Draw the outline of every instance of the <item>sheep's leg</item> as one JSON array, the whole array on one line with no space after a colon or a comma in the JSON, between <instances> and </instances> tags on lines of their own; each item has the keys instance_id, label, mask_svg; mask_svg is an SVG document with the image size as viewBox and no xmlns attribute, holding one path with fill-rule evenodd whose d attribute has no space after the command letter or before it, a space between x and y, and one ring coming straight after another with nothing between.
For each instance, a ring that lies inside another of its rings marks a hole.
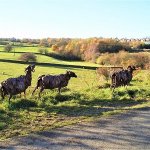
<instances>
[{"instance_id":1,"label":"sheep's leg","mask_svg":"<svg viewBox=\"0 0 150 150\"><path fill-rule=\"evenodd\" d=\"M114 93L115 87L112 88L112 93Z\"/></svg>"},{"instance_id":2,"label":"sheep's leg","mask_svg":"<svg viewBox=\"0 0 150 150\"><path fill-rule=\"evenodd\" d=\"M21 97L21 92L20 94L20 99Z\"/></svg>"},{"instance_id":3,"label":"sheep's leg","mask_svg":"<svg viewBox=\"0 0 150 150\"><path fill-rule=\"evenodd\" d=\"M44 89L44 87L41 87L39 94L39 99L41 96L41 94Z\"/></svg>"},{"instance_id":4,"label":"sheep's leg","mask_svg":"<svg viewBox=\"0 0 150 150\"><path fill-rule=\"evenodd\" d=\"M38 90L38 86L36 86L33 91L32 93L32 97L35 92L37 88Z\"/></svg>"},{"instance_id":5,"label":"sheep's leg","mask_svg":"<svg viewBox=\"0 0 150 150\"><path fill-rule=\"evenodd\" d=\"M42 83L42 78L40 77L37 82L37 84L32 93L32 97L35 92L37 88L38 90L38 87L42 87L43 86Z\"/></svg>"},{"instance_id":6,"label":"sheep's leg","mask_svg":"<svg viewBox=\"0 0 150 150\"><path fill-rule=\"evenodd\" d=\"M3 92L1 90L1 94L2 100L3 100L5 96Z\"/></svg>"},{"instance_id":7,"label":"sheep's leg","mask_svg":"<svg viewBox=\"0 0 150 150\"><path fill-rule=\"evenodd\" d=\"M12 97L12 95L10 94L9 99L9 103L10 105L10 100Z\"/></svg>"},{"instance_id":8,"label":"sheep's leg","mask_svg":"<svg viewBox=\"0 0 150 150\"><path fill-rule=\"evenodd\" d=\"M0 95L1 93L2 101L5 97L6 93L1 87L0 91Z\"/></svg>"},{"instance_id":9,"label":"sheep's leg","mask_svg":"<svg viewBox=\"0 0 150 150\"><path fill-rule=\"evenodd\" d=\"M26 100L26 89L24 92L24 97Z\"/></svg>"},{"instance_id":10,"label":"sheep's leg","mask_svg":"<svg viewBox=\"0 0 150 150\"><path fill-rule=\"evenodd\" d=\"M127 85L125 85L125 89L128 90L127 87Z\"/></svg>"},{"instance_id":11,"label":"sheep's leg","mask_svg":"<svg viewBox=\"0 0 150 150\"><path fill-rule=\"evenodd\" d=\"M60 95L61 89L61 87L58 88L58 92Z\"/></svg>"},{"instance_id":12,"label":"sheep's leg","mask_svg":"<svg viewBox=\"0 0 150 150\"><path fill-rule=\"evenodd\" d=\"M2 99L4 99L7 94L4 92L3 95Z\"/></svg>"}]
</instances>

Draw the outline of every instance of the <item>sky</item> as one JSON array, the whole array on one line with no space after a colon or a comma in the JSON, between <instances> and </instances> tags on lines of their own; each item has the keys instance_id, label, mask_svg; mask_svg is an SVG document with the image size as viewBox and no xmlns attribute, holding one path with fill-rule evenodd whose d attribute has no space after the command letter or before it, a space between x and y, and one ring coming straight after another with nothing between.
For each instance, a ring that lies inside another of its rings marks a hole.
<instances>
[{"instance_id":1,"label":"sky","mask_svg":"<svg viewBox=\"0 0 150 150\"><path fill-rule=\"evenodd\" d=\"M11 38L11 37L20 38L49 38L47 37L56 38L88 38L92 37L117 38L141 38L150 37L150 0L0 0L0 37Z\"/></svg>"}]
</instances>

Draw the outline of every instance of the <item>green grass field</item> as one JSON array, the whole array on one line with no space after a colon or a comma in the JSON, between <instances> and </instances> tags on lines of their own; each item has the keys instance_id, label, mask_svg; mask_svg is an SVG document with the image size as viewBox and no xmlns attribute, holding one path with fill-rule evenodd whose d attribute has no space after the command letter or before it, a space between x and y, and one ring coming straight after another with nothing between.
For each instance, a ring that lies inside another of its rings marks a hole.
<instances>
[{"instance_id":1,"label":"green grass field","mask_svg":"<svg viewBox=\"0 0 150 150\"><path fill-rule=\"evenodd\" d=\"M19 95L13 97L9 106L7 96L4 101L0 100L0 138L1 140L15 136L24 135L32 132L36 132L55 128L75 123L82 121L86 121L95 118L100 117L122 112L131 109L149 106L150 102L150 70L145 70L139 71L135 74L130 86L127 87L127 89L123 87L117 88L113 94L110 88L99 88L99 85L105 84L106 80L99 80L95 70L93 70L67 66L41 65L37 65L33 74L32 86L27 90L27 98L24 100L24 96L20 97ZM44 74L56 74L65 73L66 69L69 69L75 72L79 78L71 79L67 88L62 89L62 94L60 95L57 94L57 89L44 91L40 100L37 95L38 90L32 98L31 93L36 83L38 76ZM3 51L3 47L0 47L0 81L4 80L11 77L16 77L24 74L24 68L28 65L26 64L6 62L1 62L2 59L9 60L17 60L20 54L21 53L12 54L14 53L7 53ZM46 56L37 54L38 59L37 61L41 63L52 63L73 65L94 66L98 66L91 63L83 62L63 61ZM21 48L15 48L15 52L31 52L38 53L38 47L23 47ZM134 91L136 97L131 98L127 91Z\"/></svg>"},{"instance_id":2,"label":"green grass field","mask_svg":"<svg viewBox=\"0 0 150 150\"><path fill-rule=\"evenodd\" d=\"M36 53L37 58L37 62L42 63L46 63L44 62L48 63L61 64L72 65L87 66L99 67L99 65L97 64L92 63L88 62L80 61L64 61L60 60L50 57L43 55L40 54L38 50L40 48L36 47L16 47L12 50L14 51L9 52L9 53L4 51L4 48L2 47L0 47L0 59L11 60L18 60L21 54L25 52L29 52ZM50 52L51 52L53 51L49 48L46 49Z\"/></svg>"}]
</instances>

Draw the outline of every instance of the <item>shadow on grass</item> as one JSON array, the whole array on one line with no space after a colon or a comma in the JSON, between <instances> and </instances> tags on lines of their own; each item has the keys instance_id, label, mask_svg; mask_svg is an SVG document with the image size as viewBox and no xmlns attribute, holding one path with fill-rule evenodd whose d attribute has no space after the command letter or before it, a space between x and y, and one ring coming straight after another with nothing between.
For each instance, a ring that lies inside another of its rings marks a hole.
<instances>
[{"instance_id":1,"label":"shadow on grass","mask_svg":"<svg viewBox=\"0 0 150 150\"><path fill-rule=\"evenodd\" d=\"M74 69L78 68L79 69L83 69L84 68L85 69L96 70L97 67L85 66L74 65L62 64L49 63L45 63L33 62L27 62L16 60L12 60L0 59L0 62L12 63L23 64L32 64L33 63L38 66L49 67L64 68L73 68L71 69L75 68Z\"/></svg>"},{"instance_id":2,"label":"shadow on grass","mask_svg":"<svg viewBox=\"0 0 150 150\"><path fill-rule=\"evenodd\" d=\"M48 105L44 107L44 110L49 113L52 113L65 115L70 117L87 116L96 116L108 111L111 111L117 109L123 109L126 107L130 107L135 106L139 104L142 104L147 101L145 100L138 100L138 101L130 99L124 99L120 100L116 99L117 100L107 99L97 99L99 98L92 99L88 99L86 95L77 93L74 94L66 96L60 96L62 95L56 96L57 102L66 101L68 101L68 103L63 104L59 103L58 105Z\"/></svg>"},{"instance_id":3,"label":"shadow on grass","mask_svg":"<svg viewBox=\"0 0 150 150\"><path fill-rule=\"evenodd\" d=\"M9 108L11 110L25 109L27 109L31 107L37 107L37 102L32 100L25 99L21 99L10 103Z\"/></svg>"},{"instance_id":4,"label":"shadow on grass","mask_svg":"<svg viewBox=\"0 0 150 150\"><path fill-rule=\"evenodd\" d=\"M85 117L93 117L102 115L108 112L108 113L115 110L124 110L126 106L127 107L131 107L140 104L144 103L146 101L142 100L138 101L126 99L120 100L102 99L94 98L90 99L87 95L79 93L72 93L69 95L55 95L52 97L48 99L44 102L44 107L43 107L37 104L41 101L43 100L38 101L25 99L18 99L14 101L11 102L10 106L9 111L3 111L3 109L2 108L2 113L0 113L0 132L3 137L7 137L20 134L17 130L22 128L22 124L30 128L33 124L33 127L37 121L38 122L37 126L40 126L41 124L38 119L43 120L43 123L46 116L47 118L47 123L51 123L48 126L52 125L51 122L55 121L57 125L61 124L65 121L68 123L71 119L75 119L80 120ZM52 102L54 97L57 103L55 104L49 104L50 100ZM14 133L9 132L9 136L7 130L12 132L12 129L16 129ZM32 129L28 131L32 133ZM55 126L55 122L54 124L53 126ZM23 129L21 130L25 130L27 129Z\"/></svg>"},{"instance_id":5,"label":"shadow on grass","mask_svg":"<svg viewBox=\"0 0 150 150\"><path fill-rule=\"evenodd\" d=\"M139 104L142 104L147 101L145 100L136 100L124 98L125 99L107 99L97 98L99 97L94 98L94 97L90 99L87 95L75 92L67 95L54 95L50 97L47 95L43 97L39 100L34 101L36 100L21 99L11 102L10 109L11 110L17 110L22 109L31 110L37 112L41 109L47 112L48 113L53 113L59 115L59 114L64 115L69 117L92 116L96 116L108 111L111 111L117 109L123 109L126 107L130 107L135 106Z\"/></svg>"},{"instance_id":6,"label":"shadow on grass","mask_svg":"<svg viewBox=\"0 0 150 150\"><path fill-rule=\"evenodd\" d=\"M2 112L4 113L0 113L0 131L6 129L7 127L12 125L13 123L14 125L15 120L21 118L20 114L15 113L11 112Z\"/></svg>"}]
</instances>

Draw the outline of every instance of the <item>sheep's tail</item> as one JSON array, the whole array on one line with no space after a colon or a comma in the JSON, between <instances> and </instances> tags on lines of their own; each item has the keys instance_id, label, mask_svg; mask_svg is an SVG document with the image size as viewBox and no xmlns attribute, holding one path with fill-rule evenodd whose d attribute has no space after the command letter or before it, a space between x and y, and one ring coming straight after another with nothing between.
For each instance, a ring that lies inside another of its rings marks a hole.
<instances>
[{"instance_id":1,"label":"sheep's tail","mask_svg":"<svg viewBox=\"0 0 150 150\"><path fill-rule=\"evenodd\" d=\"M38 86L39 88L42 84L42 77L46 76L44 75L42 75L38 77L38 80L36 86L33 91L32 94L33 95L36 90L37 88L38 90Z\"/></svg>"},{"instance_id":2,"label":"sheep's tail","mask_svg":"<svg viewBox=\"0 0 150 150\"><path fill-rule=\"evenodd\" d=\"M37 86L36 85L37 88L41 86L42 84L42 78L46 75L42 75L38 77Z\"/></svg>"}]
</instances>

